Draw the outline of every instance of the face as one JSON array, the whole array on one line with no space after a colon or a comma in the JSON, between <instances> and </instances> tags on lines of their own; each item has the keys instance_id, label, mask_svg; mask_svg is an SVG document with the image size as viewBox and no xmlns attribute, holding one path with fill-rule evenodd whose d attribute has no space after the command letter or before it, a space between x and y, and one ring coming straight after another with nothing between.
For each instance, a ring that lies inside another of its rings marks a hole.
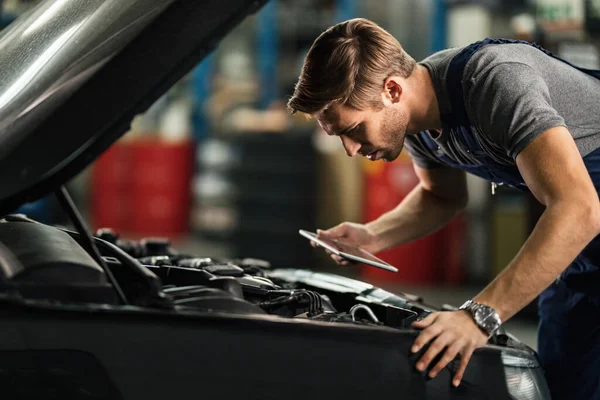
<instances>
[{"instance_id":1,"label":"face","mask_svg":"<svg viewBox=\"0 0 600 400\"><path fill-rule=\"evenodd\" d=\"M387 105L380 111L369 110L361 111L344 106L333 105L326 111L320 114L317 119L322 128L330 135L339 136L348 156L362 155L373 161L379 160L392 161L396 159L402 151L408 123L408 114L398 107Z\"/></svg>"}]
</instances>

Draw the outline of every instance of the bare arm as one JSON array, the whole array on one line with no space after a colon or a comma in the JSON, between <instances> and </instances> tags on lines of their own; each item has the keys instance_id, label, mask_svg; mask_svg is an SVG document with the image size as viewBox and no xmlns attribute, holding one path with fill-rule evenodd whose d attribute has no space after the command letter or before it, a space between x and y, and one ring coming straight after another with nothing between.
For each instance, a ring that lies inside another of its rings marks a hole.
<instances>
[{"instance_id":1,"label":"bare arm","mask_svg":"<svg viewBox=\"0 0 600 400\"><path fill-rule=\"evenodd\" d=\"M550 285L581 251L600 231L600 205L598 196L573 139L565 127L557 127L548 130L526 147L517 157L517 165L528 186L537 199L547 207L534 230L518 254L499 276L478 295L474 300L492 307L497 310L502 321L506 321ZM487 336L475 324L469 313L462 311L433 313L421 321L413 323L413 327L422 329L411 350L416 353L427 343L432 342L417 364L417 369L423 371L440 354L444 354L431 370L428 376L435 377L458 353L462 356L452 384L458 386L463 376L464 371L474 350L487 344Z\"/></svg>"},{"instance_id":2,"label":"bare arm","mask_svg":"<svg viewBox=\"0 0 600 400\"><path fill-rule=\"evenodd\" d=\"M497 310L502 320L506 321L531 301L555 280L568 266L583 249L600 231L600 205L598 196L573 139L565 127L557 127L547 131L535 140L517 156L517 165L530 190L540 202L547 207L531 235L515 258L496 279L477 296L474 300L490 306Z\"/></svg>"},{"instance_id":3,"label":"bare arm","mask_svg":"<svg viewBox=\"0 0 600 400\"><path fill-rule=\"evenodd\" d=\"M421 181L396 208L382 215L376 220L371 222L366 225L370 232L377 237L377 251L388 249L417 239L438 230L445 225L466 206L468 198L465 173L459 170L448 168L426 169L415 166L415 172Z\"/></svg>"}]
</instances>

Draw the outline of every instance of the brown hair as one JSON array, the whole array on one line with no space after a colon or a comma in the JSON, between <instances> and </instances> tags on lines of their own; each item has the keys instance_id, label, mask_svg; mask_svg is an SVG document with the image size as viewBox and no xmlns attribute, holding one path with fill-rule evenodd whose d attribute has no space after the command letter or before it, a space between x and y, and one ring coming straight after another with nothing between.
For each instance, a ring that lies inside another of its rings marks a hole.
<instances>
[{"instance_id":1,"label":"brown hair","mask_svg":"<svg viewBox=\"0 0 600 400\"><path fill-rule=\"evenodd\" d=\"M376 110L382 110L383 104L377 94L382 90L385 79L392 75L399 75L405 78L410 76L416 65L415 60L406 53L398 41L390 34L372 21L360 18L346 21L331 27L321 34L314 42L307 55L293 95L288 104L288 108L292 113L301 112L311 115L322 112L334 102L359 110L364 110L370 107Z\"/></svg>"}]
</instances>

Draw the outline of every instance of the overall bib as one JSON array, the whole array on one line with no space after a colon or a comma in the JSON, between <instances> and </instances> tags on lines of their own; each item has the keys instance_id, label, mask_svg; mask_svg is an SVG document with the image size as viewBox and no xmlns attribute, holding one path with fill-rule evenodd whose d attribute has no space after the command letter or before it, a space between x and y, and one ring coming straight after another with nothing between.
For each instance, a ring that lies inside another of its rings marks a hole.
<instances>
[{"instance_id":1,"label":"overall bib","mask_svg":"<svg viewBox=\"0 0 600 400\"><path fill-rule=\"evenodd\" d=\"M553 399L600 399L600 236L597 236L580 254L555 282L540 295L538 306L540 322L539 328L538 352L544 368ZM581 71L600 79L600 71L579 68L534 44L522 41L498 39L487 39L468 46L455 56L448 68L446 82L452 114L441 115L443 130L449 130L467 150L477 158L478 165L467 165L457 162L446 155L426 131L418 134L432 151L441 163L460 169L488 180L495 184L504 184L523 190L528 189L517 167L497 164L483 152L476 138L477 133L469 120L464 104L462 78L465 66L476 51L487 45L519 43L535 47L549 56L564 62ZM600 148L583 158L597 191L600 191Z\"/></svg>"}]
</instances>

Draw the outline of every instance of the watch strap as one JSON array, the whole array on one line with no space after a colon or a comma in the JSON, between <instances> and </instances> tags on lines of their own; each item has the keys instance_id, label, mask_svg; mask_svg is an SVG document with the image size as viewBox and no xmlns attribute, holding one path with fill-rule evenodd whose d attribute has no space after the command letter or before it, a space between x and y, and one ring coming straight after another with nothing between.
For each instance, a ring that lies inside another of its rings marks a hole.
<instances>
[{"instance_id":1,"label":"watch strap","mask_svg":"<svg viewBox=\"0 0 600 400\"><path fill-rule=\"evenodd\" d=\"M469 312L477 326L490 337L496 332L501 325L501 321L498 314L492 307L481 304L476 302L472 300L467 300L464 304L459 307L459 310L465 310ZM476 315L477 311L482 308L487 309L497 322L493 328L491 328L488 326L481 324Z\"/></svg>"}]
</instances>

